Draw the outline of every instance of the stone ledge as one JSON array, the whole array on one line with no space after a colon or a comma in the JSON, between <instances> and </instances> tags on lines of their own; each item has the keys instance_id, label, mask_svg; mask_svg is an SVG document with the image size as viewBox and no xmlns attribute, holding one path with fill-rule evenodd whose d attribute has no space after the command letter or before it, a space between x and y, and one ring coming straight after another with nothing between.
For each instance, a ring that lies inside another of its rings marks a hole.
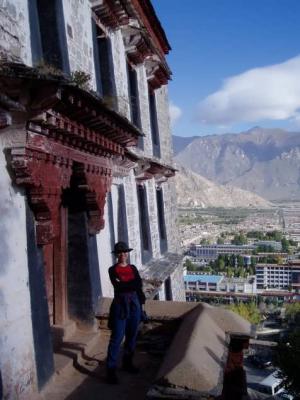
<instances>
[{"instance_id":1,"label":"stone ledge","mask_svg":"<svg viewBox=\"0 0 300 400\"><path fill-rule=\"evenodd\" d=\"M144 307L151 322L152 321L159 321L179 319L183 318L186 314L196 307L199 303L176 302L174 301L165 301L147 300ZM98 304L97 311L95 317L101 320L104 320L108 318L109 310L112 300L112 298L101 298Z\"/></svg>"},{"instance_id":2,"label":"stone ledge","mask_svg":"<svg viewBox=\"0 0 300 400\"><path fill-rule=\"evenodd\" d=\"M144 285L144 290L146 294L147 298L153 298L163 283L178 267L182 266L184 256L182 254L170 253L166 253L162 258L151 260L140 272L143 279Z\"/></svg>"}]
</instances>

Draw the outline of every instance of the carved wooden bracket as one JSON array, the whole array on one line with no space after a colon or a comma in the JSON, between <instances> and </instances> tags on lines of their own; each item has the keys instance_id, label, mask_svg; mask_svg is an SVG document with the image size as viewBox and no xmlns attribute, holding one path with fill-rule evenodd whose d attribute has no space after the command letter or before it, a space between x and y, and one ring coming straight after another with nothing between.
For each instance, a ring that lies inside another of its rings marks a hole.
<instances>
[{"instance_id":1,"label":"carved wooden bracket","mask_svg":"<svg viewBox=\"0 0 300 400\"><path fill-rule=\"evenodd\" d=\"M104 228L105 221L104 220L104 209L107 194L110 190L112 182L112 170L104 167L86 164L82 164L77 166L76 170L74 172L80 181L79 188L85 192L86 206L86 210L88 214L88 227L90 235L98 233Z\"/></svg>"},{"instance_id":2,"label":"carved wooden bracket","mask_svg":"<svg viewBox=\"0 0 300 400\"><path fill-rule=\"evenodd\" d=\"M138 184L142 184L146 180L153 178L155 178L156 185L159 186L168 180L168 178L175 176L175 169L169 166L167 166L151 160L152 159L142 159L144 160L139 160L138 165L135 169L135 174L136 180Z\"/></svg>"},{"instance_id":3,"label":"carved wooden bracket","mask_svg":"<svg viewBox=\"0 0 300 400\"><path fill-rule=\"evenodd\" d=\"M107 0L103 1L95 0L91 0L93 10L103 24L111 28L117 28L117 27L128 23L129 17L125 7L123 6L122 2L113 0Z\"/></svg>"},{"instance_id":4,"label":"carved wooden bracket","mask_svg":"<svg viewBox=\"0 0 300 400\"><path fill-rule=\"evenodd\" d=\"M144 62L145 59L153 54L153 51L147 37L143 34L141 29L136 26L127 25L127 26L122 28L123 39L126 52L127 56L131 63L136 65Z\"/></svg>"},{"instance_id":5,"label":"carved wooden bracket","mask_svg":"<svg viewBox=\"0 0 300 400\"><path fill-rule=\"evenodd\" d=\"M149 57L145 60L146 72L147 77L149 85L152 90L154 90L168 83L168 81L170 78L170 72L166 66L161 63L160 59L156 56L153 56Z\"/></svg>"},{"instance_id":6,"label":"carved wooden bracket","mask_svg":"<svg viewBox=\"0 0 300 400\"><path fill-rule=\"evenodd\" d=\"M113 161L114 161L113 170L113 176L116 177L124 177L129 175L131 169L133 169L136 165L136 161L132 160L125 156L121 157L115 157Z\"/></svg>"},{"instance_id":7,"label":"carved wooden bracket","mask_svg":"<svg viewBox=\"0 0 300 400\"><path fill-rule=\"evenodd\" d=\"M60 234L60 211L63 190L70 187L71 175L76 174L78 190L84 190L86 201L86 209L89 221L89 234L96 234L105 226L103 217L106 195L110 189L112 181L112 171L110 159L86 155L57 143L50 143L38 135L30 134L28 139L27 146L23 148L11 148L11 166L14 172L16 184L26 188L30 206L34 213L36 221L36 233L38 246L52 242L54 238Z\"/></svg>"},{"instance_id":8,"label":"carved wooden bracket","mask_svg":"<svg viewBox=\"0 0 300 400\"><path fill-rule=\"evenodd\" d=\"M30 148L14 149L11 150L11 166L15 174L15 183L26 188L30 205L34 213L36 220L36 228L37 244L42 245L51 242L59 233L60 222L59 215L59 209L61 201L62 190L68 186L70 181L70 177L72 172L70 159L56 161L58 160L48 154L39 152Z\"/></svg>"}]
</instances>

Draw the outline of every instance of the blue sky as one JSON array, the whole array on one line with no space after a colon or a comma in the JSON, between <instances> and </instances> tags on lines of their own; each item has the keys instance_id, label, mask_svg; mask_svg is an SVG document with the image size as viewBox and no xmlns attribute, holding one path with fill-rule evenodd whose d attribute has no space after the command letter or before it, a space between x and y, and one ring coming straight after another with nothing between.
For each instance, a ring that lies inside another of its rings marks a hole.
<instances>
[{"instance_id":1,"label":"blue sky","mask_svg":"<svg viewBox=\"0 0 300 400\"><path fill-rule=\"evenodd\" d=\"M169 95L172 106L173 126L173 133L180 136L188 136L241 131L257 125L265 127L281 127L291 130L300 130L300 0L152 0L153 5L169 39L172 49L167 59L173 73L173 78L169 86Z\"/></svg>"}]
</instances>

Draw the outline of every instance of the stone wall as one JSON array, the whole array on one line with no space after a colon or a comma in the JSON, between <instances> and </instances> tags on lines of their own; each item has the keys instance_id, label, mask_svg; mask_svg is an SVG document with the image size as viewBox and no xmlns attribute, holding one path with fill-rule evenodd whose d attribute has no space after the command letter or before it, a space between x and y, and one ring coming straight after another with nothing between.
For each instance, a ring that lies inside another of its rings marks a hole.
<instances>
[{"instance_id":1,"label":"stone wall","mask_svg":"<svg viewBox=\"0 0 300 400\"><path fill-rule=\"evenodd\" d=\"M180 254L180 243L177 222L177 209L176 205L177 205L176 193L174 183L174 179L170 178L167 182L162 185L163 189L163 193L165 208L165 219L167 236L168 244L168 251L176 253L179 252Z\"/></svg>"},{"instance_id":2,"label":"stone wall","mask_svg":"<svg viewBox=\"0 0 300 400\"><path fill-rule=\"evenodd\" d=\"M145 135L143 139L144 145L144 154L148 157L152 157L152 146L151 133L150 120L149 107L148 88L148 84L146 76L146 71L144 65L139 65L136 69L137 73L139 98L140 110L142 130Z\"/></svg>"},{"instance_id":3,"label":"stone wall","mask_svg":"<svg viewBox=\"0 0 300 400\"><path fill-rule=\"evenodd\" d=\"M111 234L109 229L108 218L108 206L106 201L104 213L105 223L105 228L97 236L97 245L99 261L100 276L101 290L103 296L113 297L113 289L109 279L108 272L108 268L114 263L114 259L111 253Z\"/></svg>"},{"instance_id":4,"label":"stone wall","mask_svg":"<svg viewBox=\"0 0 300 400\"><path fill-rule=\"evenodd\" d=\"M158 258L160 255L160 241L158 223L157 203L156 198L156 191L154 179L147 181L147 183L148 207L150 226L150 230L152 246L152 254L154 258Z\"/></svg>"},{"instance_id":5,"label":"stone wall","mask_svg":"<svg viewBox=\"0 0 300 400\"><path fill-rule=\"evenodd\" d=\"M155 91L156 107L157 111L158 125L160 141L161 156L163 161L167 164L172 164L172 160L173 154L171 132L170 125L169 106L168 91L168 87L165 85Z\"/></svg>"},{"instance_id":6,"label":"stone wall","mask_svg":"<svg viewBox=\"0 0 300 400\"><path fill-rule=\"evenodd\" d=\"M11 179L7 170L7 161L5 157L4 149L11 144L17 131L22 133L22 128L15 130L7 129L0 134L0 212L1 216L0 233L1 238L0 245L0 335L0 368L3 384L4 398L13 400L27 398L28 392L36 387L35 362L33 343L33 335L31 321L31 309L29 287L29 278L27 260L26 223L24 193L19 189L11 185Z\"/></svg>"},{"instance_id":7,"label":"stone wall","mask_svg":"<svg viewBox=\"0 0 300 400\"><path fill-rule=\"evenodd\" d=\"M109 36L111 41L112 51L112 55L113 61L117 95L118 111L130 121L130 107L128 97L128 89L127 68L125 56L125 50L121 30L119 29L115 31L110 33Z\"/></svg>"},{"instance_id":8,"label":"stone wall","mask_svg":"<svg viewBox=\"0 0 300 400\"><path fill-rule=\"evenodd\" d=\"M0 59L5 59L11 61L22 61L31 66L30 36L29 20L27 0L0 0Z\"/></svg>"},{"instance_id":9,"label":"stone wall","mask_svg":"<svg viewBox=\"0 0 300 400\"><path fill-rule=\"evenodd\" d=\"M95 70L94 64L93 43L91 17L91 11L89 2L82 0L75 1L73 0L64 0L63 4L65 19L65 28L67 40L70 67L71 71L82 71L90 75L91 79L88 84L96 91Z\"/></svg>"},{"instance_id":10,"label":"stone wall","mask_svg":"<svg viewBox=\"0 0 300 400\"><path fill-rule=\"evenodd\" d=\"M181 263L176 269L170 276L171 280L172 300L177 301L181 301L185 302L186 301L184 285L183 274L183 268Z\"/></svg>"}]
</instances>

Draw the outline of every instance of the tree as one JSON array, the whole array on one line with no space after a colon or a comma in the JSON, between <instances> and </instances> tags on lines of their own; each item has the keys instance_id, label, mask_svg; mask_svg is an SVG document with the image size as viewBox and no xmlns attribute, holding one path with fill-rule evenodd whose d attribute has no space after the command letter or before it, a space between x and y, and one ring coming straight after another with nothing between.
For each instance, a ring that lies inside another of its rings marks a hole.
<instances>
[{"instance_id":1,"label":"tree","mask_svg":"<svg viewBox=\"0 0 300 400\"><path fill-rule=\"evenodd\" d=\"M244 234L240 233L239 234L235 234L233 240L231 242L232 244L237 245L244 245L248 243L247 237Z\"/></svg>"},{"instance_id":2,"label":"tree","mask_svg":"<svg viewBox=\"0 0 300 400\"><path fill-rule=\"evenodd\" d=\"M283 380L284 384L288 391L289 391L296 396L300 396L300 381L299 376L300 354L300 329L297 329L296 331L290 334L286 343L280 342L276 349L274 362L278 366L280 371L279 375Z\"/></svg>"},{"instance_id":3,"label":"tree","mask_svg":"<svg viewBox=\"0 0 300 400\"><path fill-rule=\"evenodd\" d=\"M287 319L290 321L300 322L300 303L289 303L291 304L287 304L285 314Z\"/></svg>"},{"instance_id":4,"label":"tree","mask_svg":"<svg viewBox=\"0 0 300 400\"><path fill-rule=\"evenodd\" d=\"M232 311L238 314L242 317L247 320L252 324L256 325L260 323L261 319L261 315L258 308L257 307L254 302L249 303L245 304L241 302L241 303L229 306L228 308Z\"/></svg>"},{"instance_id":5,"label":"tree","mask_svg":"<svg viewBox=\"0 0 300 400\"><path fill-rule=\"evenodd\" d=\"M289 242L285 237L281 239L282 251L284 252L288 252L289 250Z\"/></svg>"},{"instance_id":6,"label":"tree","mask_svg":"<svg viewBox=\"0 0 300 400\"><path fill-rule=\"evenodd\" d=\"M189 259L187 258L184 263L184 267L186 267L187 271L196 271L197 269L196 265Z\"/></svg>"},{"instance_id":7,"label":"tree","mask_svg":"<svg viewBox=\"0 0 300 400\"><path fill-rule=\"evenodd\" d=\"M239 267L243 268L244 266L244 259L241 255L237 255L237 263Z\"/></svg>"},{"instance_id":8,"label":"tree","mask_svg":"<svg viewBox=\"0 0 300 400\"><path fill-rule=\"evenodd\" d=\"M202 240L201 238L200 244L203 245L209 245L209 240L205 238L203 238Z\"/></svg>"},{"instance_id":9,"label":"tree","mask_svg":"<svg viewBox=\"0 0 300 400\"><path fill-rule=\"evenodd\" d=\"M217 242L217 244L224 244L224 239L222 237L218 237Z\"/></svg>"}]
</instances>

